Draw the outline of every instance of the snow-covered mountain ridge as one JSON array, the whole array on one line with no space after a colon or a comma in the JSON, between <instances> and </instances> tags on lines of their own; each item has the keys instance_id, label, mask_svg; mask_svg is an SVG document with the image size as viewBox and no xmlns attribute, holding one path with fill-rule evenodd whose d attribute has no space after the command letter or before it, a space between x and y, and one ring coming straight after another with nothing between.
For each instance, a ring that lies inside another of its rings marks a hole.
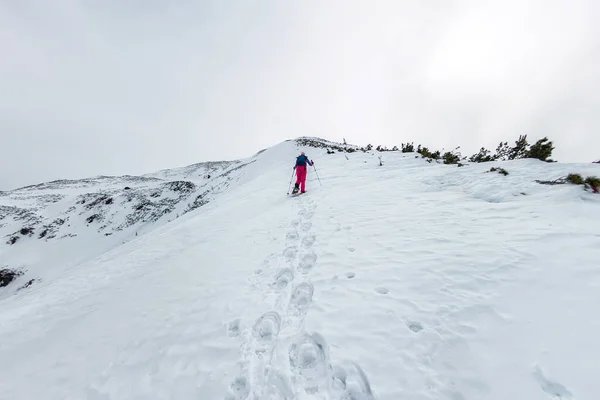
<instances>
[{"instance_id":1,"label":"snow-covered mountain ridge","mask_svg":"<svg viewBox=\"0 0 600 400\"><path fill-rule=\"evenodd\" d=\"M0 398L15 399L325 399L582 399L595 397L600 322L589 315L600 302L600 232L598 218L600 196L575 185L542 185L535 181L554 181L571 173L599 176L599 164L566 164L524 160L470 164L460 167L427 162L414 153L360 151L359 147L306 138L279 144L248 159L221 166L212 172L198 166L132 178L104 178L53 184L2 194L2 205L20 208L41 219L30 236L19 231L26 225L13 214L1 221L7 241L18 231L21 239L0 246L0 265L23 268L27 272L0 292ZM308 193L296 198L287 197L294 157L304 149L317 167L309 170ZM128 226L123 226L145 201L152 203L151 210L173 209L155 220L145 215ZM38 235L57 218L67 218L51 239ZM207 203L185 212L198 196L211 187ZM142 193L128 202L130 190ZM508 176L489 170L504 167ZM20 291L32 279L39 280Z\"/></svg>"}]
</instances>

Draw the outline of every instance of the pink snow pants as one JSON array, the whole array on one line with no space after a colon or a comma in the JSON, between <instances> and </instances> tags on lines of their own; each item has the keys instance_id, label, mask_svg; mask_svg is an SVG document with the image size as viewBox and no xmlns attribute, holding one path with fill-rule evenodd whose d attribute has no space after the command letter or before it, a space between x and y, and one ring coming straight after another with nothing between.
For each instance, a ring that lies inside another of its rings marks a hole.
<instances>
[{"instance_id":1,"label":"pink snow pants","mask_svg":"<svg viewBox=\"0 0 600 400\"><path fill-rule=\"evenodd\" d=\"M296 172L297 178L296 185L300 185L301 193L305 193L305 188L307 173L307 167L305 166L297 166L296 168Z\"/></svg>"}]
</instances>

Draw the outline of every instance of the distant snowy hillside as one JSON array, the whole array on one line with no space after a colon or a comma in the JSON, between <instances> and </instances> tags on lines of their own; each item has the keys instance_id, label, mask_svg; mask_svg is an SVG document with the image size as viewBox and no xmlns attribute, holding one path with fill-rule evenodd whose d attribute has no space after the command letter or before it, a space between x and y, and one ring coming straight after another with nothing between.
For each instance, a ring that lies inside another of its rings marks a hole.
<instances>
[{"instance_id":1,"label":"distant snowy hillside","mask_svg":"<svg viewBox=\"0 0 600 400\"><path fill-rule=\"evenodd\" d=\"M0 193L0 266L24 273L0 291L0 399L185 399L270 400L527 399L592 399L597 397L597 361L600 357L600 320L592 316L600 301L600 195L561 179L571 173L599 177L600 165L547 163L532 159L456 166L427 161L416 153L384 152L311 138L284 142L241 161L199 164L135 177L101 177L77 181L60 181ZM308 193L295 198L287 196L294 159L303 150L316 164L308 173Z\"/></svg>"},{"instance_id":2,"label":"distant snowy hillside","mask_svg":"<svg viewBox=\"0 0 600 400\"><path fill-rule=\"evenodd\" d=\"M0 268L9 266L25 272L18 280L25 283L42 279L48 270L56 271L54 266L64 268L100 254L112 247L179 217L212 201L232 184L239 180L242 168L255 161L254 157L248 160L227 162L207 162L140 176L125 176L117 177L103 176L79 180L62 180L29 186L7 192L0 192L0 237L5 238L0 244ZM64 240L69 243L52 243Z\"/></svg>"}]
</instances>

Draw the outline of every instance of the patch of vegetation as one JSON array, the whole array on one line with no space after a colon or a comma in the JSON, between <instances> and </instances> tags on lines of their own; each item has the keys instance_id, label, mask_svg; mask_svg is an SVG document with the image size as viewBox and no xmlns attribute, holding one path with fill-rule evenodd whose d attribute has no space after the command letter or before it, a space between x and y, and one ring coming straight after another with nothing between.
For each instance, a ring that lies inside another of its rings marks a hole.
<instances>
[{"instance_id":1,"label":"patch of vegetation","mask_svg":"<svg viewBox=\"0 0 600 400\"><path fill-rule=\"evenodd\" d=\"M507 142L502 142L497 146L495 154L491 154L491 151L482 147L478 153L470 157L470 162L481 162L513 160L517 159L530 158L538 159L542 161L553 162L553 160L549 159L554 149L553 142L546 137L542 138L532 145L529 145L527 139L527 135L520 135L514 146L510 146Z\"/></svg>"},{"instance_id":2,"label":"patch of vegetation","mask_svg":"<svg viewBox=\"0 0 600 400\"><path fill-rule=\"evenodd\" d=\"M432 152L426 147L421 147L421 145L419 145L417 149L417 152L422 155L423 158L428 158L433 160L437 160L441 159L441 153L439 150L434 152Z\"/></svg>"},{"instance_id":3,"label":"patch of vegetation","mask_svg":"<svg viewBox=\"0 0 600 400\"><path fill-rule=\"evenodd\" d=\"M590 176L586 178L585 183L587 185L591 188L594 193L599 193L600 187L600 178L594 176Z\"/></svg>"},{"instance_id":4,"label":"patch of vegetation","mask_svg":"<svg viewBox=\"0 0 600 400\"><path fill-rule=\"evenodd\" d=\"M568 181L567 182L578 185L582 185L585 184L585 180L581 175L577 174L569 174L566 179Z\"/></svg>"},{"instance_id":5,"label":"patch of vegetation","mask_svg":"<svg viewBox=\"0 0 600 400\"><path fill-rule=\"evenodd\" d=\"M470 157L469 160L471 162L477 163L495 161L496 159L495 155L491 155L491 152L483 147L482 147L478 153Z\"/></svg>"},{"instance_id":6,"label":"patch of vegetation","mask_svg":"<svg viewBox=\"0 0 600 400\"><path fill-rule=\"evenodd\" d=\"M189 181L174 181L163 184L165 185L163 186L169 190L177 192L189 193L193 192L196 188L195 184Z\"/></svg>"},{"instance_id":7,"label":"patch of vegetation","mask_svg":"<svg viewBox=\"0 0 600 400\"><path fill-rule=\"evenodd\" d=\"M411 153L415 151L413 142L409 143L405 143L407 144L402 143L401 146L401 152L404 153Z\"/></svg>"},{"instance_id":8,"label":"patch of vegetation","mask_svg":"<svg viewBox=\"0 0 600 400\"><path fill-rule=\"evenodd\" d=\"M497 167L492 167L489 172L498 172L498 173L503 175L506 176L510 173L503 168Z\"/></svg>"},{"instance_id":9,"label":"patch of vegetation","mask_svg":"<svg viewBox=\"0 0 600 400\"><path fill-rule=\"evenodd\" d=\"M314 138L303 137L296 139L296 143L300 146L329 149L334 150L340 152L345 152L352 153L356 151L355 147L347 144L343 145L339 145L332 142L325 141ZM364 153L365 149L360 148Z\"/></svg>"},{"instance_id":10,"label":"patch of vegetation","mask_svg":"<svg viewBox=\"0 0 600 400\"><path fill-rule=\"evenodd\" d=\"M542 161L547 161L551 155L553 150L555 149L553 146L553 142L549 141L547 137L543 137L545 138L539 140L528 149L525 156L527 158L533 158L538 159Z\"/></svg>"},{"instance_id":11,"label":"patch of vegetation","mask_svg":"<svg viewBox=\"0 0 600 400\"><path fill-rule=\"evenodd\" d=\"M460 160L461 160L460 156L452 152L446 152L442 157L444 161L444 164L459 164Z\"/></svg>"},{"instance_id":12,"label":"patch of vegetation","mask_svg":"<svg viewBox=\"0 0 600 400\"><path fill-rule=\"evenodd\" d=\"M566 178L560 178L558 179L549 181L543 180L535 180L535 182L540 184L547 185L553 185L566 184L567 182Z\"/></svg>"},{"instance_id":13,"label":"patch of vegetation","mask_svg":"<svg viewBox=\"0 0 600 400\"><path fill-rule=\"evenodd\" d=\"M552 185L570 183L576 185L583 185L585 189L591 189L593 193L600 193L600 178L593 176L589 176L584 179L582 175L574 173L570 173L567 177L560 178L556 180L552 181L544 181L536 180L536 182L541 184Z\"/></svg>"}]
</instances>

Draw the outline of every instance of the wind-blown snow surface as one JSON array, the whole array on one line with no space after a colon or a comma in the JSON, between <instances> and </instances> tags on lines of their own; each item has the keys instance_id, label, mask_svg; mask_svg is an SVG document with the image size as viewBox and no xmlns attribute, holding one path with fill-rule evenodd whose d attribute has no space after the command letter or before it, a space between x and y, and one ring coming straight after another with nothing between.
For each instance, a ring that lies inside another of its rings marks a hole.
<instances>
[{"instance_id":1,"label":"wind-blown snow surface","mask_svg":"<svg viewBox=\"0 0 600 400\"><path fill-rule=\"evenodd\" d=\"M572 172L599 176L600 165L549 164L531 160L473 165L461 167L430 164L412 154L382 153L384 166L379 166L378 153L325 154L325 149L303 148L315 162L323 187L318 184L314 169L309 171L308 194L293 199L286 196L294 157L300 149L290 141L261 153L252 164L245 167L236 184L205 205L61 274L0 301L0 397L8 399L535 399L596 399L600 324L594 313L600 301L600 228L598 222L600 197L573 185L543 186L534 179L554 179ZM509 171L508 177L487 171L498 164Z\"/></svg>"}]
</instances>

